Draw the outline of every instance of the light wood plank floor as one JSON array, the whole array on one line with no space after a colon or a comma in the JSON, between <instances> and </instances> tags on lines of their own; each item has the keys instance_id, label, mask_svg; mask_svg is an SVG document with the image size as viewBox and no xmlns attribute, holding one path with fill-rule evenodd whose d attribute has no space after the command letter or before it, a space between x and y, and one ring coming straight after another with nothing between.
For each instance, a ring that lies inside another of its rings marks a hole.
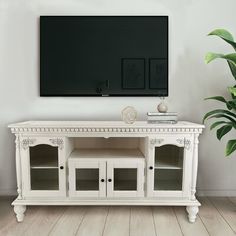
<instances>
[{"instance_id":1,"label":"light wood plank floor","mask_svg":"<svg viewBox=\"0 0 236 236\"><path fill-rule=\"evenodd\" d=\"M9 198L0 198L0 236L16 236L27 235L32 236L45 235L68 236L72 235L83 236L172 236L203 236L207 235L214 236L225 236L236 235L236 198L229 198L205 197L199 199L202 204L198 217L195 223L189 223L186 215L185 207L129 207L123 206L119 207L85 206L78 207L72 206L65 207L51 206L33 206L27 208L25 219L23 223L17 223L12 208L10 204L13 199Z\"/></svg>"}]
</instances>

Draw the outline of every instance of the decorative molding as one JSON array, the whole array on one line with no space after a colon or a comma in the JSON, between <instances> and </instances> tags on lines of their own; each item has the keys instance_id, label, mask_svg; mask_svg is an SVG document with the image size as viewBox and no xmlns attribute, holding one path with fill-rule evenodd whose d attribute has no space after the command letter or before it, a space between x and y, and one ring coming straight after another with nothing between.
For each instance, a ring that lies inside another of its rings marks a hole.
<instances>
[{"instance_id":1,"label":"decorative molding","mask_svg":"<svg viewBox=\"0 0 236 236\"><path fill-rule=\"evenodd\" d=\"M199 144L198 138L199 134L194 134L193 149L193 156L192 173L192 177L191 198L192 200L196 199L195 195L196 191L197 172L198 166L198 142Z\"/></svg>"},{"instance_id":2,"label":"decorative molding","mask_svg":"<svg viewBox=\"0 0 236 236\"><path fill-rule=\"evenodd\" d=\"M196 188L191 188L191 200L196 200L195 194L196 192Z\"/></svg>"},{"instance_id":3,"label":"decorative molding","mask_svg":"<svg viewBox=\"0 0 236 236\"><path fill-rule=\"evenodd\" d=\"M15 141L16 149L20 148L20 139L19 135L14 135L16 136Z\"/></svg>"},{"instance_id":4,"label":"decorative molding","mask_svg":"<svg viewBox=\"0 0 236 236\"><path fill-rule=\"evenodd\" d=\"M176 139L177 143L181 144L179 145L184 145L184 139Z\"/></svg>"},{"instance_id":5,"label":"decorative molding","mask_svg":"<svg viewBox=\"0 0 236 236\"><path fill-rule=\"evenodd\" d=\"M184 127L178 128L174 127L176 128L170 126L170 128L154 128L151 126L147 126L146 128L142 127L135 127L129 128L125 127L92 127L94 128L88 127L72 127L68 128L56 127L29 127L19 128L17 127L11 128L12 133L65 133L102 133L106 132L119 133L171 133L175 132L182 133L196 133L200 134L202 132L202 128L188 128Z\"/></svg>"},{"instance_id":6,"label":"decorative molding","mask_svg":"<svg viewBox=\"0 0 236 236\"><path fill-rule=\"evenodd\" d=\"M198 141L199 134L195 134L194 137L194 144L197 145L199 144L199 139Z\"/></svg>"},{"instance_id":7,"label":"decorative molding","mask_svg":"<svg viewBox=\"0 0 236 236\"><path fill-rule=\"evenodd\" d=\"M187 150L189 150L191 147L191 141L189 139L185 139L184 144Z\"/></svg>"},{"instance_id":8,"label":"decorative molding","mask_svg":"<svg viewBox=\"0 0 236 236\"><path fill-rule=\"evenodd\" d=\"M16 145L15 153L16 163L16 167L17 183L17 191L18 195L17 199L22 199L22 186L21 167L20 150L21 146L20 137L19 135L16 135L15 143Z\"/></svg>"},{"instance_id":9,"label":"decorative molding","mask_svg":"<svg viewBox=\"0 0 236 236\"><path fill-rule=\"evenodd\" d=\"M158 144L162 144L160 143L164 142L164 139L151 139L150 142L152 145Z\"/></svg>"},{"instance_id":10,"label":"decorative molding","mask_svg":"<svg viewBox=\"0 0 236 236\"><path fill-rule=\"evenodd\" d=\"M180 145L184 145L184 146L188 151L191 147L191 141L189 139L183 138L181 139L176 139L176 140Z\"/></svg>"},{"instance_id":11,"label":"decorative molding","mask_svg":"<svg viewBox=\"0 0 236 236\"><path fill-rule=\"evenodd\" d=\"M64 142L62 138L56 138L54 139L49 139L49 141L54 145L56 145L60 148L58 149L63 149L64 143Z\"/></svg>"},{"instance_id":12,"label":"decorative molding","mask_svg":"<svg viewBox=\"0 0 236 236\"><path fill-rule=\"evenodd\" d=\"M29 146L34 144L36 140L37 139L33 139L27 138L28 139L23 139L21 143L23 149L26 150L28 147L29 149Z\"/></svg>"}]
</instances>

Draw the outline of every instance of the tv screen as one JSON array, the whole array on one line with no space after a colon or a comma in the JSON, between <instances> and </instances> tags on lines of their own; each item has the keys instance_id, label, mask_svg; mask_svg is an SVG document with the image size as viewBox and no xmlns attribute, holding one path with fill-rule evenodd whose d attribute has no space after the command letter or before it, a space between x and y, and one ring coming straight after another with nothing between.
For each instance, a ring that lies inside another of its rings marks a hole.
<instances>
[{"instance_id":1,"label":"tv screen","mask_svg":"<svg viewBox=\"0 0 236 236\"><path fill-rule=\"evenodd\" d=\"M168 16L40 16L40 95L43 96L168 96Z\"/></svg>"}]
</instances>

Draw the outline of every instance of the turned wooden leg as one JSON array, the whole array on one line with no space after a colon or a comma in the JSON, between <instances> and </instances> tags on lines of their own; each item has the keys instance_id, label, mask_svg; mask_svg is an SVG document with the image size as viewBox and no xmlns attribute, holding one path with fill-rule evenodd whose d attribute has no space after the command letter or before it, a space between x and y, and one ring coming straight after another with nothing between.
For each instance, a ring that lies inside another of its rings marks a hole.
<instances>
[{"instance_id":1,"label":"turned wooden leg","mask_svg":"<svg viewBox=\"0 0 236 236\"><path fill-rule=\"evenodd\" d=\"M196 219L197 214L199 210L199 207L197 206L187 206L186 209L188 213L189 222L194 223Z\"/></svg>"},{"instance_id":2,"label":"turned wooden leg","mask_svg":"<svg viewBox=\"0 0 236 236\"><path fill-rule=\"evenodd\" d=\"M24 218L24 213L26 210L26 206L24 205L15 205L14 207L14 211L16 215L17 220L18 222L22 222Z\"/></svg>"}]
</instances>

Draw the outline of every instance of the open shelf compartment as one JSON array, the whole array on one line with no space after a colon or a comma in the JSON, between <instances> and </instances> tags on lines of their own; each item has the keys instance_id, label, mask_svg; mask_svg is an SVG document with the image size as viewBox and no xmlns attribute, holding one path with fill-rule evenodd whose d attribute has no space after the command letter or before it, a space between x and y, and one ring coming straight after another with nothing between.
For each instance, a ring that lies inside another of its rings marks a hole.
<instances>
[{"instance_id":1,"label":"open shelf compartment","mask_svg":"<svg viewBox=\"0 0 236 236\"><path fill-rule=\"evenodd\" d=\"M140 181L140 175L144 173L145 154L145 138L134 137L130 138L105 138L101 137L91 138L71 138L73 148L71 153L68 158L69 168L69 177L71 182L70 187L70 196L85 197L90 197L107 196L111 197L120 196L136 196L136 194L141 192L139 185L143 185L143 181ZM140 168L140 163L142 163L142 168Z\"/></svg>"},{"instance_id":2,"label":"open shelf compartment","mask_svg":"<svg viewBox=\"0 0 236 236\"><path fill-rule=\"evenodd\" d=\"M76 149L70 154L69 159L82 158L84 159L89 158L107 159L112 158L144 158L144 156L140 150L138 149Z\"/></svg>"}]
</instances>

